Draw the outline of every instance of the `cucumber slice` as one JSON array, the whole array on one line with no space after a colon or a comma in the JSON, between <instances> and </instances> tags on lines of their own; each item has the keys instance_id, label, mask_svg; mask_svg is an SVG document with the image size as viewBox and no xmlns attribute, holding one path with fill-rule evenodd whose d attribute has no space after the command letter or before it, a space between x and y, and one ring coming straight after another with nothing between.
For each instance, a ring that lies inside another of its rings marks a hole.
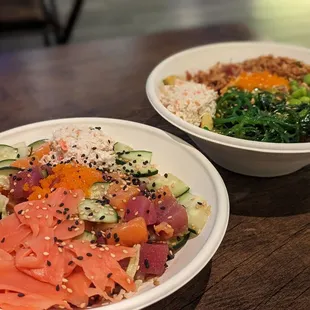
<instances>
[{"instance_id":1,"label":"cucumber slice","mask_svg":"<svg viewBox=\"0 0 310 310\"><path fill-rule=\"evenodd\" d=\"M18 149L14 147L8 145L2 144L0 144L0 158L1 162L3 160L10 159L14 159L18 158Z\"/></svg>"},{"instance_id":2,"label":"cucumber slice","mask_svg":"<svg viewBox=\"0 0 310 310\"><path fill-rule=\"evenodd\" d=\"M168 243L169 247L175 251L179 250L180 249L186 244L189 239L190 233L187 233L182 236L179 236L175 238L169 240Z\"/></svg>"},{"instance_id":3,"label":"cucumber slice","mask_svg":"<svg viewBox=\"0 0 310 310\"><path fill-rule=\"evenodd\" d=\"M207 205L207 203L202 197L193 195L190 193L186 193L182 195L182 196L178 198L178 202L183 205L186 209L188 216L188 224L189 228L194 230L198 235L204 227L210 214L210 206Z\"/></svg>"},{"instance_id":4,"label":"cucumber slice","mask_svg":"<svg viewBox=\"0 0 310 310\"><path fill-rule=\"evenodd\" d=\"M79 205L79 216L82 220L86 220L91 222L110 223L114 223L118 222L118 215L116 211L109 205L108 204L104 204L102 201L94 199L84 199Z\"/></svg>"},{"instance_id":5,"label":"cucumber slice","mask_svg":"<svg viewBox=\"0 0 310 310\"><path fill-rule=\"evenodd\" d=\"M20 171L22 171L22 169L14 167L3 167L1 168L0 169L0 177L1 175L6 176L11 176L16 174Z\"/></svg>"},{"instance_id":6,"label":"cucumber slice","mask_svg":"<svg viewBox=\"0 0 310 310\"><path fill-rule=\"evenodd\" d=\"M78 240L92 241L94 240L96 241L97 239L95 235L90 232L85 230L83 234L80 235L73 239Z\"/></svg>"},{"instance_id":7,"label":"cucumber slice","mask_svg":"<svg viewBox=\"0 0 310 310\"><path fill-rule=\"evenodd\" d=\"M5 167L10 167L10 165L16 160L14 159L8 159L0 161L0 168Z\"/></svg>"},{"instance_id":8,"label":"cucumber slice","mask_svg":"<svg viewBox=\"0 0 310 310\"><path fill-rule=\"evenodd\" d=\"M126 151L132 151L133 149L131 147L119 142L118 142L114 144L113 149L115 153L122 153Z\"/></svg>"},{"instance_id":9,"label":"cucumber slice","mask_svg":"<svg viewBox=\"0 0 310 310\"><path fill-rule=\"evenodd\" d=\"M97 182L93 184L90 189L90 198L93 199L101 200L106 195L109 185L109 183L107 182Z\"/></svg>"},{"instance_id":10,"label":"cucumber slice","mask_svg":"<svg viewBox=\"0 0 310 310\"><path fill-rule=\"evenodd\" d=\"M48 141L45 139L40 139L42 140L38 140L28 145L29 150L30 148L30 152L29 156L31 156L33 152L37 150L39 148Z\"/></svg>"},{"instance_id":11,"label":"cucumber slice","mask_svg":"<svg viewBox=\"0 0 310 310\"><path fill-rule=\"evenodd\" d=\"M30 148L28 148L28 146L23 142L19 142L21 143L18 143L12 146L18 150L18 154L17 157L19 158L23 158L28 156L29 154Z\"/></svg>"},{"instance_id":12,"label":"cucumber slice","mask_svg":"<svg viewBox=\"0 0 310 310\"><path fill-rule=\"evenodd\" d=\"M126 162L134 162L134 160L138 162L142 162L146 164L148 164L151 162L152 156L152 152L146 151L138 151L134 150L136 151L128 151L124 153L119 155L119 159Z\"/></svg>"},{"instance_id":13,"label":"cucumber slice","mask_svg":"<svg viewBox=\"0 0 310 310\"><path fill-rule=\"evenodd\" d=\"M169 173L170 174L166 174L163 176L159 175L148 180L147 181L147 189L150 190L152 189L157 190L163 187L164 186L168 186L175 197L178 197L189 191L189 186L185 184L185 183L175 176L173 174Z\"/></svg>"},{"instance_id":14,"label":"cucumber slice","mask_svg":"<svg viewBox=\"0 0 310 310\"><path fill-rule=\"evenodd\" d=\"M135 177L146 177L155 175L158 173L158 169L153 165L149 164L144 165L143 163L133 163L129 162L122 166L121 171L131 175Z\"/></svg>"}]
</instances>

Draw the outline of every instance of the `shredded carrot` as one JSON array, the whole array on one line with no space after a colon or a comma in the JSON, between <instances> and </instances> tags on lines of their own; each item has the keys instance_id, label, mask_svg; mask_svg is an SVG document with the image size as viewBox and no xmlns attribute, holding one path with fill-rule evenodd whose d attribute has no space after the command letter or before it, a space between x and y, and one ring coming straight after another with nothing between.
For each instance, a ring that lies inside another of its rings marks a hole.
<instances>
[{"instance_id":1,"label":"shredded carrot","mask_svg":"<svg viewBox=\"0 0 310 310\"><path fill-rule=\"evenodd\" d=\"M31 200L35 200L42 197L42 199L45 195L50 193L52 188L58 188L62 187L71 190L78 189L82 189L85 195L88 196L88 193L90 186L96 182L102 181L102 173L95 169L77 165L69 164L60 164L52 168L53 174L44 179L40 180L40 186L36 186L32 187L32 193L28 199Z\"/></svg>"},{"instance_id":2,"label":"shredded carrot","mask_svg":"<svg viewBox=\"0 0 310 310\"><path fill-rule=\"evenodd\" d=\"M262 89L265 90L269 90L275 87L283 86L287 88L289 87L289 82L287 79L274 75L267 71L263 71L265 72L255 72L251 73L247 72L243 72L234 80L230 83L229 83L228 87L235 86L246 90L251 91L256 88Z\"/></svg>"}]
</instances>

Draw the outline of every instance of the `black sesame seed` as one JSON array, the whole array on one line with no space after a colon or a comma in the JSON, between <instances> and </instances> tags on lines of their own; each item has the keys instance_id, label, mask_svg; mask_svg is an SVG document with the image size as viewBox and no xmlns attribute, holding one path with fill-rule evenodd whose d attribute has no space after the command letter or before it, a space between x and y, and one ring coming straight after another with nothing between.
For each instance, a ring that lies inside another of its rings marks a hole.
<instances>
[{"instance_id":1,"label":"black sesame seed","mask_svg":"<svg viewBox=\"0 0 310 310\"><path fill-rule=\"evenodd\" d=\"M86 254L88 257L92 257L92 254L90 253L86 253Z\"/></svg>"},{"instance_id":2,"label":"black sesame seed","mask_svg":"<svg viewBox=\"0 0 310 310\"><path fill-rule=\"evenodd\" d=\"M75 225L79 225L79 221L77 219L75 222Z\"/></svg>"},{"instance_id":3,"label":"black sesame seed","mask_svg":"<svg viewBox=\"0 0 310 310\"><path fill-rule=\"evenodd\" d=\"M47 262L47 266L51 267L50 266L52 265L50 261L48 259Z\"/></svg>"},{"instance_id":4,"label":"black sesame seed","mask_svg":"<svg viewBox=\"0 0 310 310\"><path fill-rule=\"evenodd\" d=\"M174 254L173 253L169 253L167 257L167 260L170 260L174 258Z\"/></svg>"},{"instance_id":5,"label":"black sesame seed","mask_svg":"<svg viewBox=\"0 0 310 310\"><path fill-rule=\"evenodd\" d=\"M96 240L91 240L90 242L91 244L95 244L96 242Z\"/></svg>"},{"instance_id":6,"label":"black sesame seed","mask_svg":"<svg viewBox=\"0 0 310 310\"><path fill-rule=\"evenodd\" d=\"M83 256L77 256L78 261L79 260L83 260Z\"/></svg>"},{"instance_id":7,"label":"black sesame seed","mask_svg":"<svg viewBox=\"0 0 310 310\"><path fill-rule=\"evenodd\" d=\"M101 127L95 127L95 129L100 130L101 130Z\"/></svg>"},{"instance_id":8,"label":"black sesame seed","mask_svg":"<svg viewBox=\"0 0 310 310\"><path fill-rule=\"evenodd\" d=\"M116 194L112 194L112 197L116 197L117 195Z\"/></svg>"},{"instance_id":9,"label":"black sesame seed","mask_svg":"<svg viewBox=\"0 0 310 310\"><path fill-rule=\"evenodd\" d=\"M70 214L68 214L66 218L66 220L69 220L70 218ZM64 214L65 214L65 213L64 212Z\"/></svg>"},{"instance_id":10,"label":"black sesame seed","mask_svg":"<svg viewBox=\"0 0 310 310\"><path fill-rule=\"evenodd\" d=\"M73 229L70 227L68 227L68 231L72 231Z\"/></svg>"},{"instance_id":11,"label":"black sesame seed","mask_svg":"<svg viewBox=\"0 0 310 310\"><path fill-rule=\"evenodd\" d=\"M57 220L57 223L58 225L61 224L62 221L60 220L61 219Z\"/></svg>"},{"instance_id":12,"label":"black sesame seed","mask_svg":"<svg viewBox=\"0 0 310 310\"><path fill-rule=\"evenodd\" d=\"M166 196L166 192L163 192L163 195Z\"/></svg>"},{"instance_id":13,"label":"black sesame seed","mask_svg":"<svg viewBox=\"0 0 310 310\"><path fill-rule=\"evenodd\" d=\"M86 156L87 155L83 154L81 156L82 158Z\"/></svg>"},{"instance_id":14,"label":"black sesame seed","mask_svg":"<svg viewBox=\"0 0 310 310\"><path fill-rule=\"evenodd\" d=\"M137 163L137 160L133 160L133 163Z\"/></svg>"},{"instance_id":15,"label":"black sesame seed","mask_svg":"<svg viewBox=\"0 0 310 310\"><path fill-rule=\"evenodd\" d=\"M68 264L68 265L72 265L74 262L73 261L69 261Z\"/></svg>"},{"instance_id":16,"label":"black sesame seed","mask_svg":"<svg viewBox=\"0 0 310 310\"><path fill-rule=\"evenodd\" d=\"M18 293L17 296L20 297L24 297L26 295L22 293Z\"/></svg>"},{"instance_id":17,"label":"black sesame seed","mask_svg":"<svg viewBox=\"0 0 310 310\"><path fill-rule=\"evenodd\" d=\"M92 150L96 150L97 148L96 147L92 147Z\"/></svg>"},{"instance_id":18,"label":"black sesame seed","mask_svg":"<svg viewBox=\"0 0 310 310\"><path fill-rule=\"evenodd\" d=\"M110 278L112 275L112 273L108 273L107 276L107 278Z\"/></svg>"},{"instance_id":19,"label":"black sesame seed","mask_svg":"<svg viewBox=\"0 0 310 310\"><path fill-rule=\"evenodd\" d=\"M99 159L99 155L97 153L96 155L96 159Z\"/></svg>"},{"instance_id":20,"label":"black sesame seed","mask_svg":"<svg viewBox=\"0 0 310 310\"><path fill-rule=\"evenodd\" d=\"M16 157L19 158L20 158L20 154L17 154Z\"/></svg>"},{"instance_id":21,"label":"black sesame seed","mask_svg":"<svg viewBox=\"0 0 310 310\"><path fill-rule=\"evenodd\" d=\"M5 237L3 237L1 241L1 243L4 243L5 241Z\"/></svg>"},{"instance_id":22,"label":"black sesame seed","mask_svg":"<svg viewBox=\"0 0 310 310\"><path fill-rule=\"evenodd\" d=\"M164 175L165 178L168 178L168 174L166 172Z\"/></svg>"},{"instance_id":23,"label":"black sesame seed","mask_svg":"<svg viewBox=\"0 0 310 310\"><path fill-rule=\"evenodd\" d=\"M197 202L198 205L202 205L202 202Z\"/></svg>"},{"instance_id":24,"label":"black sesame seed","mask_svg":"<svg viewBox=\"0 0 310 310\"><path fill-rule=\"evenodd\" d=\"M120 240L120 238L118 236L116 239L115 237L115 241L117 244Z\"/></svg>"},{"instance_id":25,"label":"black sesame seed","mask_svg":"<svg viewBox=\"0 0 310 310\"><path fill-rule=\"evenodd\" d=\"M57 237L54 237L54 242L57 242Z\"/></svg>"},{"instance_id":26,"label":"black sesame seed","mask_svg":"<svg viewBox=\"0 0 310 310\"><path fill-rule=\"evenodd\" d=\"M89 217L93 216L93 212L89 213L88 216L91 216Z\"/></svg>"},{"instance_id":27,"label":"black sesame seed","mask_svg":"<svg viewBox=\"0 0 310 310\"><path fill-rule=\"evenodd\" d=\"M87 160L84 160L84 164L88 163L87 162Z\"/></svg>"},{"instance_id":28,"label":"black sesame seed","mask_svg":"<svg viewBox=\"0 0 310 310\"><path fill-rule=\"evenodd\" d=\"M122 189L125 190L127 187L127 185L124 185Z\"/></svg>"},{"instance_id":29,"label":"black sesame seed","mask_svg":"<svg viewBox=\"0 0 310 310\"><path fill-rule=\"evenodd\" d=\"M146 213L149 214L150 212L150 210L147 210Z\"/></svg>"},{"instance_id":30,"label":"black sesame seed","mask_svg":"<svg viewBox=\"0 0 310 310\"><path fill-rule=\"evenodd\" d=\"M178 235L176 239L178 240L176 241L178 241L182 240L181 239Z\"/></svg>"},{"instance_id":31,"label":"black sesame seed","mask_svg":"<svg viewBox=\"0 0 310 310\"><path fill-rule=\"evenodd\" d=\"M148 269L150 266L149 262L146 258L144 261L144 266Z\"/></svg>"},{"instance_id":32,"label":"black sesame seed","mask_svg":"<svg viewBox=\"0 0 310 310\"><path fill-rule=\"evenodd\" d=\"M166 208L163 206L160 207L161 210L165 210Z\"/></svg>"},{"instance_id":33,"label":"black sesame seed","mask_svg":"<svg viewBox=\"0 0 310 310\"><path fill-rule=\"evenodd\" d=\"M46 200L48 197L48 193L46 193L45 196Z\"/></svg>"},{"instance_id":34,"label":"black sesame seed","mask_svg":"<svg viewBox=\"0 0 310 310\"><path fill-rule=\"evenodd\" d=\"M67 195L68 194L67 191L62 192L65 194L63 195Z\"/></svg>"},{"instance_id":35,"label":"black sesame seed","mask_svg":"<svg viewBox=\"0 0 310 310\"><path fill-rule=\"evenodd\" d=\"M18 214L20 214L24 211L22 209L18 211Z\"/></svg>"},{"instance_id":36,"label":"black sesame seed","mask_svg":"<svg viewBox=\"0 0 310 310\"><path fill-rule=\"evenodd\" d=\"M83 208L86 210L90 210L92 208L88 207Z\"/></svg>"},{"instance_id":37,"label":"black sesame seed","mask_svg":"<svg viewBox=\"0 0 310 310\"><path fill-rule=\"evenodd\" d=\"M69 211L69 208L64 208L65 211Z\"/></svg>"},{"instance_id":38,"label":"black sesame seed","mask_svg":"<svg viewBox=\"0 0 310 310\"><path fill-rule=\"evenodd\" d=\"M57 213L62 214L62 211L60 210L56 210Z\"/></svg>"},{"instance_id":39,"label":"black sesame seed","mask_svg":"<svg viewBox=\"0 0 310 310\"><path fill-rule=\"evenodd\" d=\"M143 156L141 154L137 154L138 158L139 157Z\"/></svg>"},{"instance_id":40,"label":"black sesame seed","mask_svg":"<svg viewBox=\"0 0 310 310\"><path fill-rule=\"evenodd\" d=\"M156 194L154 192L151 196L152 199L156 199Z\"/></svg>"},{"instance_id":41,"label":"black sesame seed","mask_svg":"<svg viewBox=\"0 0 310 310\"><path fill-rule=\"evenodd\" d=\"M126 209L126 213L129 214L130 213L130 209Z\"/></svg>"},{"instance_id":42,"label":"black sesame seed","mask_svg":"<svg viewBox=\"0 0 310 310\"><path fill-rule=\"evenodd\" d=\"M154 181L152 184L152 187L155 187L156 185L156 183Z\"/></svg>"},{"instance_id":43,"label":"black sesame seed","mask_svg":"<svg viewBox=\"0 0 310 310\"><path fill-rule=\"evenodd\" d=\"M114 233L113 235L114 239L118 237L117 233Z\"/></svg>"},{"instance_id":44,"label":"black sesame seed","mask_svg":"<svg viewBox=\"0 0 310 310\"><path fill-rule=\"evenodd\" d=\"M56 291L59 291L60 290L60 286L58 285L56 285Z\"/></svg>"},{"instance_id":45,"label":"black sesame seed","mask_svg":"<svg viewBox=\"0 0 310 310\"><path fill-rule=\"evenodd\" d=\"M107 239L110 239L111 237L111 233L108 233L106 236Z\"/></svg>"},{"instance_id":46,"label":"black sesame seed","mask_svg":"<svg viewBox=\"0 0 310 310\"><path fill-rule=\"evenodd\" d=\"M105 215L104 215L100 217L99 220L101 220L105 219Z\"/></svg>"},{"instance_id":47,"label":"black sesame seed","mask_svg":"<svg viewBox=\"0 0 310 310\"><path fill-rule=\"evenodd\" d=\"M160 193L157 198L160 199L162 196Z\"/></svg>"},{"instance_id":48,"label":"black sesame seed","mask_svg":"<svg viewBox=\"0 0 310 310\"><path fill-rule=\"evenodd\" d=\"M21 181L23 179L21 177L17 177L16 180L17 181Z\"/></svg>"},{"instance_id":49,"label":"black sesame seed","mask_svg":"<svg viewBox=\"0 0 310 310\"><path fill-rule=\"evenodd\" d=\"M63 207L64 205L64 203L60 203L60 205L58 206Z\"/></svg>"}]
</instances>

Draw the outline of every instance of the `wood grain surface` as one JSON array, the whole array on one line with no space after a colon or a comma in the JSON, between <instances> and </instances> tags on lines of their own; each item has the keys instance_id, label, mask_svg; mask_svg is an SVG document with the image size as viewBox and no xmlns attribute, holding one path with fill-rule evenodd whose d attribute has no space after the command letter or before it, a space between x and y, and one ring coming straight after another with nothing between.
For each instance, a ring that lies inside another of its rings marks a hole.
<instances>
[{"instance_id":1,"label":"wood grain surface","mask_svg":"<svg viewBox=\"0 0 310 310\"><path fill-rule=\"evenodd\" d=\"M218 309L254 309L258 310L285 309L310 309L310 197L309 193L310 181L310 167L286 177L266 179L252 178L238 175L217 167L227 186L231 203L231 213L228 230L222 244L212 260L194 279L174 294L147 309L149 310ZM145 81L152 68L165 57L182 49L197 45L218 41L251 39L253 35L243 25L218 25L208 28L166 33L142 37L93 42L39 51L0 55L0 131L32 122L56 118L88 116L120 118L145 123L169 131L190 142L186 135L163 120L151 107L145 95Z\"/></svg>"}]
</instances>

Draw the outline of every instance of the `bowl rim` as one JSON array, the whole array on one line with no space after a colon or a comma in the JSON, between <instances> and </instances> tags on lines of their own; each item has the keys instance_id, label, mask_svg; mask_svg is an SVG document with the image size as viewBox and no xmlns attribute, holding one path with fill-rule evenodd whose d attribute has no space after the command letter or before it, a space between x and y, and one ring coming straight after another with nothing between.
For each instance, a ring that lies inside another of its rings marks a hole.
<instances>
[{"instance_id":1,"label":"bowl rim","mask_svg":"<svg viewBox=\"0 0 310 310\"><path fill-rule=\"evenodd\" d=\"M162 105L156 93L156 87L155 80L158 72L168 63L191 53L216 49L228 48L232 46L246 47L247 46L267 46L271 48L274 47L305 52L309 53L309 63L310 61L310 49L305 47L286 44L267 41L230 41L232 42L227 42L208 44L198 46L183 50L167 57L155 66L147 78L145 89L149 101L153 107L162 117L173 125L189 134L201 139L225 146L233 148L264 153L272 153L301 154L310 153L310 142L298 143L280 143L262 142L242 139L223 135L210 131L208 131L189 123L176 116Z\"/></svg>"},{"instance_id":2,"label":"bowl rim","mask_svg":"<svg viewBox=\"0 0 310 310\"><path fill-rule=\"evenodd\" d=\"M42 129L51 125L55 126L59 125L82 124L114 124L120 126L128 126L138 128L148 132L152 135L158 135L165 139L172 139L172 142L177 143L182 147L192 154L194 160L200 161L201 165L207 170L215 188L215 193L217 201L217 214L210 235L194 259L180 272L173 276L164 283L140 294L118 303L97 307L94 309L119 310L138 310L148 306L168 296L186 284L203 269L212 258L220 245L226 232L228 224L230 210L228 193L223 180L219 173L209 160L199 151L182 139L160 129L147 125L136 122L118 119L91 117L79 117L75 118L67 118L44 121L37 122L0 132L0 139L4 138L8 135L16 135L29 129Z\"/></svg>"}]
</instances>

